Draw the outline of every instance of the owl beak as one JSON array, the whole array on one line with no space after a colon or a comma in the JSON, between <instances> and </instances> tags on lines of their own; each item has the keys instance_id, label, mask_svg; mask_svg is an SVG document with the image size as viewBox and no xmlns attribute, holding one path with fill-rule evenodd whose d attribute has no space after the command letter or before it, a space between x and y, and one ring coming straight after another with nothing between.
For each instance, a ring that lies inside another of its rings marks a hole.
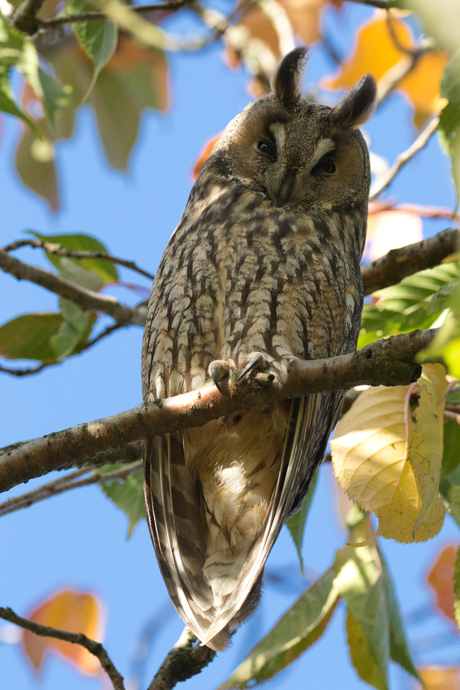
<instances>
[{"instance_id":1,"label":"owl beak","mask_svg":"<svg viewBox=\"0 0 460 690\"><path fill-rule=\"evenodd\" d=\"M299 180L298 171L292 169L285 172L280 181L279 185L273 187L270 191L270 195L276 207L281 207L293 203L297 203L299 200L298 195L299 197Z\"/></svg>"}]
</instances>

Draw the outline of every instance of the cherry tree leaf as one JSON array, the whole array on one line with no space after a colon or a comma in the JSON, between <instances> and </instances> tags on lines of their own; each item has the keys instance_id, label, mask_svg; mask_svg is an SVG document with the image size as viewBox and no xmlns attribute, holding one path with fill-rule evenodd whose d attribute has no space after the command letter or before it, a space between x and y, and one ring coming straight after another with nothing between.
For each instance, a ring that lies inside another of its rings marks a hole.
<instances>
[{"instance_id":1,"label":"cherry tree leaf","mask_svg":"<svg viewBox=\"0 0 460 690\"><path fill-rule=\"evenodd\" d=\"M430 364L423 367L423 373L418 383L421 389L419 404L415 411L416 427L412 422L409 400L412 388L408 386L370 388L362 392L351 408L339 422L331 445L334 468L338 480L349 497L368 512L374 512L380 521L377 534L403 542L424 541L438 533L443 523L444 509L438 495L438 491L441 469L444 402L437 404L447 386L444 369L441 364Z\"/></svg>"}]
</instances>

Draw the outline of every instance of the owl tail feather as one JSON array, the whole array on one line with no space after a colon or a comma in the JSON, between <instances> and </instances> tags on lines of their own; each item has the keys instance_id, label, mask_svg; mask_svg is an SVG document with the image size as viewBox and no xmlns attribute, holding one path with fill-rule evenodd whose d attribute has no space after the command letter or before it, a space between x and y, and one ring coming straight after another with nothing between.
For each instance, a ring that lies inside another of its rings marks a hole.
<instances>
[{"instance_id":1,"label":"owl tail feather","mask_svg":"<svg viewBox=\"0 0 460 690\"><path fill-rule=\"evenodd\" d=\"M240 511L235 524L244 523L243 536L235 541L223 526L224 522L217 511L223 507L220 501L210 507L203 496L206 492L201 481L186 462L182 440L178 433L145 441L144 449L145 500L150 531L163 577L177 611L202 644L221 652L227 647L234 630L256 610L259 600L265 562L284 523L301 504L313 475L322 459L329 434L335 422L341 395L322 393L291 401L288 415L287 430L279 451L275 451L277 472L263 515L251 529L251 511L244 512L244 502L238 499L235 504ZM236 464L229 461L226 468L230 473Z\"/></svg>"}]
</instances>

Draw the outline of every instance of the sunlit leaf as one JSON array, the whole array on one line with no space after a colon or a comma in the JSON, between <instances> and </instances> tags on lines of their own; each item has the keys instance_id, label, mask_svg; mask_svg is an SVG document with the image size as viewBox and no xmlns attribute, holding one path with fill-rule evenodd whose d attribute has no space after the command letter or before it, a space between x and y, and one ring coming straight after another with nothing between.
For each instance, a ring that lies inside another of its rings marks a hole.
<instances>
[{"instance_id":1,"label":"sunlit leaf","mask_svg":"<svg viewBox=\"0 0 460 690\"><path fill-rule=\"evenodd\" d=\"M23 183L46 200L54 212L59 208L59 194L53 147L51 141L38 139L30 129L24 129L20 142L16 151L16 169Z\"/></svg>"},{"instance_id":2,"label":"sunlit leaf","mask_svg":"<svg viewBox=\"0 0 460 690\"><path fill-rule=\"evenodd\" d=\"M460 23L460 4L451 0L438 0L434 3L430 0L399 0L400 6L415 11L419 19L421 19L426 29L426 33L434 37L441 48L452 53L460 46L460 36L458 30Z\"/></svg>"},{"instance_id":3,"label":"sunlit leaf","mask_svg":"<svg viewBox=\"0 0 460 690\"><path fill-rule=\"evenodd\" d=\"M128 538L130 537L138 522L145 517L142 469L123 480L113 480L109 483L100 485L106 496L112 500L114 504L124 512L127 516L129 521ZM115 464L106 466L97 470L100 474L114 471L121 468L126 468L126 465Z\"/></svg>"},{"instance_id":4,"label":"sunlit leaf","mask_svg":"<svg viewBox=\"0 0 460 690\"><path fill-rule=\"evenodd\" d=\"M362 392L351 408L340 420L331 444L333 462L336 476L349 497L364 509L375 514L379 520L378 535L404 542L423 541L438 533L443 523L444 509L437 493L441 469L444 402L437 404L447 385L442 365L431 364L423 366L423 374L417 383L421 388L419 403L415 412L416 424L415 429L408 404L409 386L370 388Z\"/></svg>"},{"instance_id":5,"label":"sunlit leaf","mask_svg":"<svg viewBox=\"0 0 460 690\"><path fill-rule=\"evenodd\" d=\"M378 81L392 68L402 61L410 63L410 56L404 51L416 47L411 31L405 22L393 15L390 29L386 12L376 11L375 15L361 27L357 34L355 47L351 56L341 64L337 76L323 81L323 86L330 89L350 88L356 84L364 74L371 73ZM420 122L428 116L437 113L445 103L440 97L440 82L443 70L448 58L447 54L436 51L430 51L423 54L415 66L400 82L397 87L409 100L415 110L415 119ZM393 41L392 32L397 39Z\"/></svg>"},{"instance_id":6,"label":"sunlit leaf","mask_svg":"<svg viewBox=\"0 0 460 690\"><path fill-rule=\"evenodd\" d=\"M107 20L91 20L93 21L77 22L73 24L73 29L78 41L94 65L94 74L89 90L93 87L102 69L110 60L116 49L118 38L118 28L114 23ZM69 14L79 14L93 10L95 8L83 0L66 0L66 9Z\"/></svg>"},{"instance_id":7,"label":"sunlit leaf","mask_svg":"<svg viewBox=\"0 0 460 690\"><path fill-rule=\"evenodd\" d=\"M115 264L109 261L101 259L74 259L67 257L61 257L55 254L49 253L45 253L48 259L60 272L66 268L69 274L69 265L75 266L99 277L101 282L100 285L118 281L118 272ZM77 251L89 251L105 253L109 253L107 247L101 242L92 236L85 234L76 234L46 235L34 231L30 231L31 234L40 240L45 242L58 244L66 249Z\"/></svg>"},{"instance_id":8,"label":"sunlit leaf","mask_svg":"<svg viewBox=\"0 0 460 690\"><path fill-rule=\"evenodd\" d=\"M454 421L445 421L444 426L444 444L442 464L442 475L450 475L450 480L456 484L460 485L460 424Z\"/></svg>"},{"instance_id":9,"label":"sunlit leaf","mask_svg":"<svg viewBox=\"0 0 460 690\"><path fill-rule=\"evenodd\" d=\"M438 555L436 560L427 576L427 581L432 589L435 596L435 602L436 608L453 621L455 621L454 606L454 583L453 579L454 573L454 565L457 554L458 545L447 545Z\"/></svg>"},{"instance_id":10,"label":"sunlit leaf","mask_svg":"<svg viewBox=\"0 0 460 690\"><path fill-rule=\"evenodd\" d=\"M101 602L92 594L66 589L53 594L32 610L27 617L36 623L72 632L82 633L97 641L101 641L103 637L104 625ZM44 657L49 652L56 652L66 660L70 662L81 672L87 674L98 674L102 671L99 661L85 649L79 645L51 638L40 637L28 631L23 631L23 642L25 653L35 670L40 670Z\"/></svg>"},{"instance_id":11,"label":"sunlit leaf","mask_svg":"<svg viewBox=\"0 0 460 690\"><path fill-rule=\"evenodd\" d=\"M227 681L220 686L218 690L228 690L233 689L242 690L273 677L277 673L295 660L322 635L335 609L338 599L338 594L333 585L334 575L333 571L328 571L305 592L260 643L252 650L248 656Z\"/></svg>"},{"instance_id":12,"label":"sunlit leaf","mask_svg":"<svg viewBox=\"0 0 460 690\"><path fill-rule=\"evenodd\" d=\"M304 573L304 568L302 554L301 554L306 522L313 498L318 478L318 472L316 472L311 483L304 501L300 510L296 513L287 521L286 525L294 541L300 562L302 573Z\"/></svg>"}]
</instances>

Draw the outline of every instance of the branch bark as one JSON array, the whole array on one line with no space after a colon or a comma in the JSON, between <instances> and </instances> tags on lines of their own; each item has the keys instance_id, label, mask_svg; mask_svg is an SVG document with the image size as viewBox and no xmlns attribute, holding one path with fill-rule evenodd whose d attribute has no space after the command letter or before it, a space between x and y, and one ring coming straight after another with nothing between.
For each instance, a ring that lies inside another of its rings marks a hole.
<instances>
[{"instance_id":1,"label":"branch bark","mask_svg":"<svg viewBox=\"0 0 460 690\"><path fill-rule=\"evenodd\" d=\"M214 659L216 652L205 646L200 645L196 645L197 639L188 628L185 628L178 641L171 651L168 654L163 662L148 689L149 690L171 690L178 682L182 682L199 673Z\"/></svg>"},{"instance_id":2,"label":"branch bark","mask_svg":"<svg viewBox=\"0 0 460 690\"><path fill-rule=\"evenodd\" d=\"M37 284L60 296L71 301L85 311L98 311L107 314L115 319L117 323L143 325L146 317L146 307L131 308L118 302L116 298L102 296L97 293L79 286L55 274L37 267L24 263L11 256L6 252L0 249L0 269L12 275L19 280L28 280Z\"/></svg>"},{"instance_id":3,"label":"branch bark","mask_svg":"<svg viewBox=\"0 0 460 690\"><path fill-rule=\"evenodd\" d=\"M112 683L114 690L125 690L124 679L115 667L102 644L91 639L81 633L70 632L39 624L19 616L9 608L4 608L0 607L0 618L19 626L33 633L42 637L48 637L66 641L71 643L80 645L86 649L93 655L97 657Z\"/></svg>"},{"instance_id":4,"label":"branch bark","mask_svg":"<svg viewBox=\"0 0 460 690\"><path fill-rule=\"evenodd\" d=\"M270 375L260 373L238 384L231 380L221 383L223 396L211 382L198 389L175 397L144 404L132 409L109 417L79 425L24 444L0 456L0 492L54 470L75 466L82 460L101 452L127 445L145 438L203 425L212 420L243 409L264 407L271 402L304 396L316 392L348 389L358 385L408 385L420 376L420 366L414 362L415 355L430 344L437 332L436 328L397 336L376 342L355 353L324 360L298 361L289 370L286 383L281 387L270 381Z\"/></svg>"},{"instance_id":5,"label":"branch bark","mask_svg":"<svg viewBox=\"0 0 460 690\"><path fill-rule=\"evenodd\" d=\"M417 243L393 250L384 256L369 264L361 267L361 274L364 286L364 294L369 295L378 290L399 283L403 278L422 270L437 266L448 256L458 251L460 242L460 231L456 229L446 229L435 236Z\"/></svg>"}]
</instances>

